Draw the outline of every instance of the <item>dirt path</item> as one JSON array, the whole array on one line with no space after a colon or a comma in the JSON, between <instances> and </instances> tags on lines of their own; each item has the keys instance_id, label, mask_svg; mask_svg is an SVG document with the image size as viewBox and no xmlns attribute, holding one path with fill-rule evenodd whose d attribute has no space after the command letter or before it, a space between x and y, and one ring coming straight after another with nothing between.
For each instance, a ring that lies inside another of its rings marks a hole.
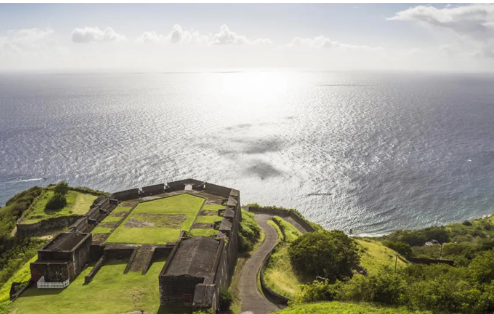
<instances>
[{"instance_id":1,"label":"dirt path","mask_svg":"<svg viewBox=\"0 0 494 314\"><path fill-rule=\"evenodd\" d=\"M257 214L256 213L255 218L265 233L265 238L264 242L252 255L247 261L243 268L240 280L241 313L264 314L276 311L279 308L269 301L259 292L257 282L257 275L264 259L276 244L277 238L277 233L267 222L273 217L269 215Z\"/></svg>"}]
</instances>

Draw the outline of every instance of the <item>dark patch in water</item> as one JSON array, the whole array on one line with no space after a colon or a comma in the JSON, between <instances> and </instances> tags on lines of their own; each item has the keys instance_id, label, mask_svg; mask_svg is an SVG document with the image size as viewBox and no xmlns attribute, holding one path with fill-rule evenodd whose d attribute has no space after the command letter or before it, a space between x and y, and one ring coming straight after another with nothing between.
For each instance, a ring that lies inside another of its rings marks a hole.
<instances>
[{"instance_id":1,"label":"dark patch in water","mask_svg":"<svg viewBox=\"0 0 494 314\"><path fill-rule=\"evenodd\" d=\"M228 130L241 129L249 128L253 126L254 125L246 123L244 124L240 124L233 126L227 127L224 129Z\"/></svg>"},{"instance_id":2,"label":"dark patch in water","mask_svg":"<svg viewBox=\"0 0 494 314\"><path fill-rule=\"evenodd\" d=\"M243 152L247 154L263 154L269 152L276 152L281 150L282 146L282 141L281 141L277 139L269 139L265 140L245 141L243 141L246 145Z\"/></svg>"},{"instance_id":3,"label":"dark patch in water","mask_svg":"<svg viewBox=\"0 0 494 314\"><path fill-rule=\"evenodd\" d=\"M255 161L253 165L247 168L246 171L250 174L257 176L262 180L267 179L273 177L277 177L282 175L281 171L275 168L270 164L263 161Z\"/></svg>"}]
</instances>

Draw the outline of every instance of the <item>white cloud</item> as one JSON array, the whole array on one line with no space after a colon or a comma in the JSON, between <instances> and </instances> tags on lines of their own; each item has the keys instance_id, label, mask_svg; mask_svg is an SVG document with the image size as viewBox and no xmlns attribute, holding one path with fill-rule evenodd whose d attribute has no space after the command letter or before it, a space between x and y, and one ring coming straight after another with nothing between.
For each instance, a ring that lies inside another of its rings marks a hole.
<instances>
[{"instance_id":1,"label":"white cloud","mask_svg":"<svg viewBox=\"0 0 494 314\"><path fill-rule=\"evenodd\" d=\"M82 28L77 28L73 30L71 37L73 42L78 43L104 42L112 42L125 41L126 37L116 32L110 27L108 27L104 30L102 30L98 27L86 27Z\"/></svg>"},{"instance_id":2,"label":"white cloud","mask_svg":"<svg viewBox=\"0 0 494 314\"><path fill-rule=\"evenodd\" d=\"M383 49L380 47L374 47L362 45L354 45L341 43L337 41L333 41L326 37L322 36L318 36L313 38L307 38L295 37L289 45L289 47L299 47L322 48L340 48L355 49L378 50Z\"/></svg>"},{"instance_id":3,"label":"white cloud","mask_svg":"<svg viewBox=\"0 0 494 314\"><path fill-rule=\"evenodd\" d=\"M436 29L449 31L454 33L461 41L469 41L476 44L479 52L478 56L490 57L494 55L494 5L488 4L471 4L473 5L449 6L439 8L432 6L425 6L421 5L398 12L392 17L386 19L393 21L410 21ZM464 48L470 49L469 46Z\"/></svg>"},{"instance_id":4,"label":"white cloud","mask_svg":"<svg viewBox=\"0 0 494 314\"><path fill-rule=\"evenodd\" d=\"M165 37L164 36L153 31L151 32L145 32L138 38L137 38L136 42L143 43L154 43L163 42L165 41Z\"/></svg>"},{"instance_id":5,"label":"white cloud","mask_svg":"<svg viewBox=\"0 0 494 314\"><path fill-rule=\"evenodd\" d=\"M184 31L180 25L176 24L173 27L171 32L167 36L153 32L146 32L136 39L136 42L143 43L158 43L181 44L192 44L215 45L231 45L250 44L255 45L270 44L273 42L266 38L260 38L253 40L251 40L230 30L227 25L222 25L220 28L220 32L214 35L202 35L196 31Z\"/></svg>"},{"instance_id":6,"label":"white cloud","mask_svg":"<svg viewBox=\"0 0 494 314\"><path fill-rule=\"evenodd\" d=\"M209 41L209 36L202 35L198 32L194 31L184 31L180 25L176 24L172 27L172 31L168 35L164 35L154 32L155 31L143 33L140 37L136 39L136 42L143 43L158 43L181 44L207 44Z\"/></svg>"},{"instance_id":7,"label":"white cloud","mask_svg":"<svg viewBox=\"0 0 494 314\"><path fill-rule=\"evenodd\" d=\"M35 28L31 29L8 30L4 36L0 36L0 56L5 57L21 57L25 55L36 56L40 56L48 53L57 52L60 48L59 44L53 37L54 31L50 28L42 29Z\"/></svg>"},{"instance_id":8,"label":"white cloud","mask_svg":"<svg viewBox=\"0 0 494 314\"><path fill-rule=\"evenodd\" d=\"M230 45L253 44L271 44L272 42L269 38L260 38L253 40L251 40L244 36L238 34L230 30L227 25L223 24L220 28L220 32L214 35L210 43L210 44L215 45Z\"/></svg>"}]
</instances>

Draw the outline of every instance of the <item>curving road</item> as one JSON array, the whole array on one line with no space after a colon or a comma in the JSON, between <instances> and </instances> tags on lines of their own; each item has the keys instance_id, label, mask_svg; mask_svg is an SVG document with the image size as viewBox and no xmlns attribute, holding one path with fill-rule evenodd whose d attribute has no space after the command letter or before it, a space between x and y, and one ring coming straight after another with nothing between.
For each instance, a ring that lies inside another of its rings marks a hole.
<instances>
[{"instance_id":1,"label":"curving road","mask_svg":"<svg viewBox=\"0 0 494 314\"><path fill-rule=\"evenodd\" d=\"M279 308L269 301L259 292L257 282L257 275L264 259L276 244L277 238L277 232L267 222L273 217L270 215L256 214L255 218L265 233L265 238L264 242L252 255L247 261L243 268L240 280L241 313L264 314L276 311Z\"/></svg>"}]
</instances>

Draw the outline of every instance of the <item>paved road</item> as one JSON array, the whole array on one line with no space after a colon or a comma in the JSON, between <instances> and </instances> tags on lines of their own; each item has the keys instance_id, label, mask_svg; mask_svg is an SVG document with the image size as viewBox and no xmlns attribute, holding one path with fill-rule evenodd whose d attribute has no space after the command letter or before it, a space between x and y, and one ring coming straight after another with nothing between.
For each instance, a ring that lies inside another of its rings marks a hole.
<instances>
[{"instance_id":1,"label":"paved road","mask_svg":"<svg viewBox=\"0 0 494 314\"><path fill-rule=\"evenodd\" d=\"M256 213L255 218L265 233L265 238L264 242L252 255L247 261L243 268L240 281L241 313L264 314L276 311L278 308L264 297L258 290L257 281L257 275L262 263L264 259L276 244L277 238L277 233L267 222L273 217L269 215L257 214Z\"/></svg>"}]
</instances>

